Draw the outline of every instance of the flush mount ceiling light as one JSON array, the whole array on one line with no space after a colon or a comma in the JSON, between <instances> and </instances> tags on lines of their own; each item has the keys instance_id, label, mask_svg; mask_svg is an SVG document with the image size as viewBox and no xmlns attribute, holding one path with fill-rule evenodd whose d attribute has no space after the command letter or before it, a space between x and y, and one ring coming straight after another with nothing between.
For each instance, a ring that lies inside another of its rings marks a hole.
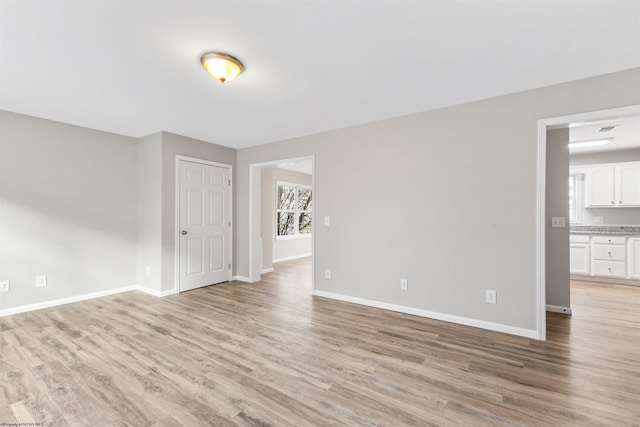
<instances>
[{"instance_id":1,"label":"flush mount ceiling light","mask_svg":"<svg viewBox=\"0 0 640 427\"><path fill-rule=\"evenodd\" d=\"M244 66L241 61L233 56L224 53L214 52L207 52L201 56L200 60L203 66L208 73L217 80L223 83L231 80L240 74L244 71Z\"/></svg>"},{"instance_id":2,"label":"flush mount ceiling light","mask_svg":"<svg viewBox=\"0 0 640 427\"><path fill-rule=\"evenodd\" d=\"M612 138L608 138L610 139L603 139L591 140L575 142L569 143L568 146L570 149L575 148L581 148L595 146L604 145L610 142Z\"/></svg>"}]
</instances>

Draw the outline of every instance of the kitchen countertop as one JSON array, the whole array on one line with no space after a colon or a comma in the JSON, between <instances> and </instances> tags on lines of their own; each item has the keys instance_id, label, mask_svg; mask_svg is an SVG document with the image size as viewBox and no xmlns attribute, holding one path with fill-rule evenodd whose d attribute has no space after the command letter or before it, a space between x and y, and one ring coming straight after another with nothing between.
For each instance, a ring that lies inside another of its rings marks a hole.
<instances>
[{"instance_id":1,"label":"kitchen countertop","mask_svg":"<svg viewBox=\"0 0 640 427\"><path fill-rule=\"evenodd\" d=\"M593 235L605 235L636 236L640 236L640 226L614 226L570 226L570 234Z\"/></svg>"}]
</instances>

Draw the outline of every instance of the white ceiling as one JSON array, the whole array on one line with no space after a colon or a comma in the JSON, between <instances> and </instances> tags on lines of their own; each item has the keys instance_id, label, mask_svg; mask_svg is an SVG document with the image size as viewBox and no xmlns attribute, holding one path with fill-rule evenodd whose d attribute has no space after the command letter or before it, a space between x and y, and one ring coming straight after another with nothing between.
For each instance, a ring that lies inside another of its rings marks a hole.
<instances>
[{"instance_id":1,"label":"white ceiling","mask_svg":"<svg viewBox=\"0 0 640 427\"><path fill-rule=\"evenodd\" d=\"M369 1L365 0L217 1L110 1L0 0L0 109L12 111L136 137L164 130L238 148L379 120L640 66L640 1L606 0L593 1L533 0L510 1L486 0ZM199 56L210 49L228 52L245 61L246 73L221 86L201 69Z\"/></svg>"},{"instance_id":2,"label":"white ceiling","mask_svg":"<svg viewBox=\"0 0 640 427\"><path fill-rule=\"evenodd\" d=\"M604 145L578 148L570 148L570 154L577 154L591 152L614 151L640 148L640 116L632 116L613 119L601 120L585 123L574 123L569 128L569 135L570 142L576 142L598 140L611 138L610 142ZM599 129L610 126L616 126L613 130L603 132Z\"/></svg>"}]
</instances>

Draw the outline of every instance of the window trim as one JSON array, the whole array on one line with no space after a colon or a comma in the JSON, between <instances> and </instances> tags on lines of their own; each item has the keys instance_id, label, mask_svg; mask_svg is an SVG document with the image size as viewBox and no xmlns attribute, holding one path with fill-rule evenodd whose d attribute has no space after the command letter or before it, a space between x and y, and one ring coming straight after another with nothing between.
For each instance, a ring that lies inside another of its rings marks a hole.
<instances>
[{"instance_id":1,"label":"window trim","mask_svg":"<svg viewBox=\"0 0 640 427\"><path fill-rule=\"evenodd\" d=\"M585 176L584 172L575 170L577 171L570 171L569 178L574 177L574 201L576 209L576 218L571 220L570 212L568 212L569 222L571 224L581 224L582 216L582 211L584 207L584 184Z\"/></svg>"},{"instance_id":2,"label":"window trim","mask_svg":"<svg viewBox=\"0 0 640 427\"><path fill-rule=\"evenodd\" d=\"M297 202L298 194L297 188L311 190L312 194L312 202L313 200L313 190L312 185L302 184L277 180L275 184L275 210L274 208L275 217L273 222L275 241L282 241L304 239L311 238L313 233L313 226L311 233L299 233L299 213L304 212L309 212L313 214L313 209L304 211L299 211ZM290 186L296 188L295 195L295 203L294 201L295 210L293 211L295 220L295 234L289 235L278 235L278 223L279 213L284 212L292 212L289 210L284 210L278 209L278 203L279 199L278 194L278 188L281 186ZM312 225L314 220L312 218Z\"/></svg>"}]
</instances>

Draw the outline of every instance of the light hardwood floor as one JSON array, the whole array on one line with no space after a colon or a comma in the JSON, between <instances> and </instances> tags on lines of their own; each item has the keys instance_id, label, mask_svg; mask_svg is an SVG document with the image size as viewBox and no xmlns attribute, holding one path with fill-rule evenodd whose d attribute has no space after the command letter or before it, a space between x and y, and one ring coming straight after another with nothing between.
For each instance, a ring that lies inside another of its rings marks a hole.
<instances>
[{"instance_id":1,"label":"light hardwood floor","mask_svg":"<svg viewBox=\"0 0 640 427\"><path fill-rule=\"evenodd\" d=\"M548 314L548 341L543 342L310 296L310 264L308 259L279 264L258 284L227 283L160 299L134 292L28 313L0 318L0 423L42 422L46 425L128 426L272 425L276 426L375 425L486 425L615 426L638 425L640 420L640 288L575 282L572 286L573 315Z\"/></svg>"}]
</instances>

